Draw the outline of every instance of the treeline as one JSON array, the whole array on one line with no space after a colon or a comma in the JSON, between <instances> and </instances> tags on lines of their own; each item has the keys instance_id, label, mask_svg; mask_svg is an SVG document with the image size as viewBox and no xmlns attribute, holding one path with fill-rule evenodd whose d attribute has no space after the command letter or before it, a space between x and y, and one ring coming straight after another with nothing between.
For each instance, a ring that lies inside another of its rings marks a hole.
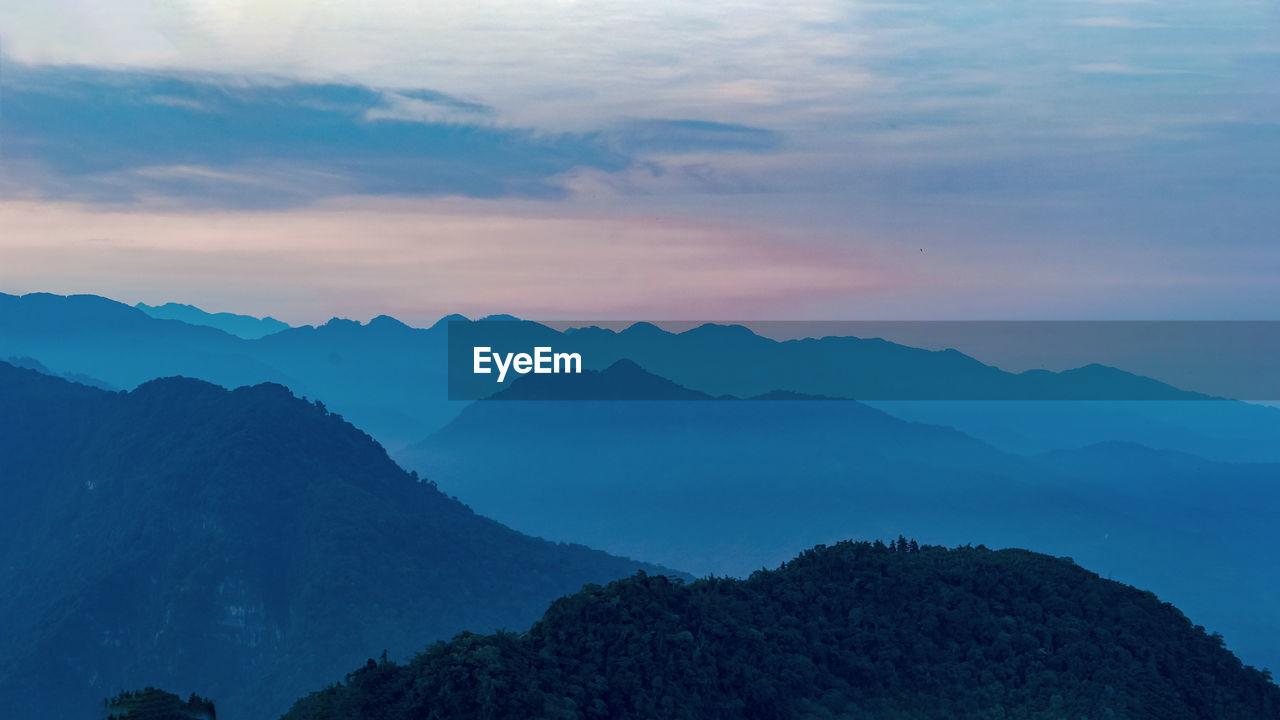
<instances>
[{"instance_id":1,"label":"treeline","mask_svg":"<svg viewBox=\"0 0 1280 720\"><path fill-rule=\"evenodd\" d=\"M185 702L177 695L151 687L138 691L124 691L113 699L104 700L105 720L216 720L216 712L214 703L193 693Z\"/></svg>"},{"instance_id":2,"label":"treeline","mask_svg":"<svg viewBox=\"0 0 1280 720\"><path fill-rule=\"evenodd\" d=\"M711 578L687 584L644 574L561 598L527 633L465 634L435 645L406 664L371 660L340 684L299 700L286 720L419 720L435 718L902 718L1127 718L1133 720L1269 719L1280 717L1280 691L1267 674L1244 666L1221 642L1152 594L1103 579L1069 561L1023 551L929 547L901 537L890 544L847 542L808 551L776 571L759 571L746 580Z\"/></svg>"}]
</instances>

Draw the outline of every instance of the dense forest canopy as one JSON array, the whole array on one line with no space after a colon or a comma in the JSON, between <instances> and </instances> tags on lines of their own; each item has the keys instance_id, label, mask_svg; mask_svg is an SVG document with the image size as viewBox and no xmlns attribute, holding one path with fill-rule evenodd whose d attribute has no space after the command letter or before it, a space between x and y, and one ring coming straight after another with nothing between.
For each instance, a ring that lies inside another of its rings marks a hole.
<instances>
[{"instance_id":1,"label":"dense forest canopy","mask_svg":"<svg viewBox=\"0 0 1280 720\"><path fill-rule=\"evenodd\" d=\"M1103 579L1070 561L1019 550L925 547L903 539L889 545L847 542L810 550L775 571L759 571L746 580L712 578L686 583L643 574L602 587L590 586L555 603L527 633L465 634L435 645L406 664L371 660L339 684L298 701L286 720L421 720L431 718L974 718L1125 718L1136 720L1269 719L1280 717L1280 690L1265 672L1244 666L1220 641L1148 592Z\"/></svg>"}]
</instances>

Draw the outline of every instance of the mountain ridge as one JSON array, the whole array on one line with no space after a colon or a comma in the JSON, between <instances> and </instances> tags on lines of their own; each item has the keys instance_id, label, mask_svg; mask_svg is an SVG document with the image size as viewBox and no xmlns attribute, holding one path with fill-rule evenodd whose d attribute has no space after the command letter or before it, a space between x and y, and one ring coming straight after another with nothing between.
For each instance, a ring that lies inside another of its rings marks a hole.
<instances>
[{"instance_id":1,"label":"mountain ridge","mask_svg":"<svg viewBox=\"0 0 1280 720\"><path fill-rule=\"evenodd\" d=\"M155 306L139 302L133 306L154 318L178 320L193 325L202 325L216 328L233 335L246 339L255 339L290 328L288 324L268 316L261 317L225 312L208 312L193 305L171 302Z\"/></svg>"}]
</instances>

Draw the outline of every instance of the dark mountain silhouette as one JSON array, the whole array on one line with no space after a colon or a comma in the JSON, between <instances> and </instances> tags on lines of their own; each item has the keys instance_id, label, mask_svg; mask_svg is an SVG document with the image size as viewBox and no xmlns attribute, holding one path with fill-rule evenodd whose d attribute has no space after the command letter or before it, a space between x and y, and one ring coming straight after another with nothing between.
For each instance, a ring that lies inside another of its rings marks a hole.
<instances>
[{"instance_id":1,"label":"dark mountain silhouette","mask_svg":"<svg viewBox=\"0 0 1280 720\"><path fill-rule=\"evenodd\" d=\"M0 695L10 713L26 717L88 717L118 690L149 686L213 696L225 718L273 718L302 692L335 679L351 664L385 649L396 657L460 630L524 627L554 598L593 582L629 575L643 565L580 546L559 545L522 535L480 515L399 469L373 439L319 405L301 401L277 384L228 390L194 379L153 380L128 393L108 393L0 362L0 603Z\"/></svg>"},{"instance_id":2,"label":"dark mountain silhouette","mask_svg":"<svg viewBox=\"0 0 1280 720\"><path fill-rule=\"evenodd\" d=\"M144 303L137 303L134 307L155 318L177 320L193 325L214 327L230 334L247 339L255 339L290 328L288 324L268 316L261 318L224 312L210 313L191 305L170 302L157 306L151 306Z\"/></svg>"},{"instance_id":3,"label":"dark mountain silhouette","mask_svg":"<svg viewBox=\"0 0 1280 720\"><path fill-rule=\"evenodd\" d=\"M1280 619L1271 611L1273 594L1280 591L1280 569L1259 565L1257 555L1233 551L1242 537L1259 548L1275 541L1269 518L1280 513L1280 466L1191 463L1153 452L1077 453L1031 458L1008 454L949 428L903 421L858 402L809 398L792 401L713 400L698 393L688 401L565 400L536 402L476 401L446 428L397 456L401 463L428 475L486 515L533 535L576 542L693 571L743 576L812 545L845 537L891 536L918 527L930 543L1032 547L1075 558L1117 578L1157 590L1227 636L1233 648L1255 663L1280 666ZM626 388L660 386L661 381L629 361L588 379L594 398L617 398ZM527 375L502 392L534 398L553 376ZM602 387L613 378L624 384L618 392Z\"/></svg>"},{"instance_id":4,"label":"dark mountain silhouette","mask_svg":"<svg viewBox=\"0 0 1280 720\"><path fill-rule=\"evenodd\" d=\"M1070 561L1018 550L928 547L901 539L893 544L846 543L809 550L776 571L755 573L748 580L708 579L686 585L644 575L589 589L558 601L524 634L464 635L434 646L404 665L370 660L343 683L301 699L284 720L451 720L455 718L577 717L584 718L926 718L983 719L1128 718L1132 720L1268 720L1280 716L1280 690L1266 674L1245 666L1202 628L1149 592L1102 579Z\"/></svg>"}]
</instances>

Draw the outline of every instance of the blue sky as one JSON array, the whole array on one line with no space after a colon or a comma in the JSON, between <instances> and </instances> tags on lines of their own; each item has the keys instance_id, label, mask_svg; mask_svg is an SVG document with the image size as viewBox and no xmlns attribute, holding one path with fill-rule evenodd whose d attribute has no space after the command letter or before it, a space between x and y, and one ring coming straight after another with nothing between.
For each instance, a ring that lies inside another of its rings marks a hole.
<instances>
[{"instance_id":1,"label":"blue sky","mask_svg":"<svg viewBox=\"0 0 1280 720\"><path fill-rule=\"evenodd\" d=\"M0 255L0 282L6 291L98 292L130 301L178 301L305 322L386 312L421 321L450 312L513 312L537 317L760 318L1272 318L1280 296L1280 202L1280 12L1274 4L1236 0L1211 5L1153 0L772 3L402 3L202 2L163 4L124 1L106 8L83 1L0 8Z\"/></svg>"}]
</instances>

